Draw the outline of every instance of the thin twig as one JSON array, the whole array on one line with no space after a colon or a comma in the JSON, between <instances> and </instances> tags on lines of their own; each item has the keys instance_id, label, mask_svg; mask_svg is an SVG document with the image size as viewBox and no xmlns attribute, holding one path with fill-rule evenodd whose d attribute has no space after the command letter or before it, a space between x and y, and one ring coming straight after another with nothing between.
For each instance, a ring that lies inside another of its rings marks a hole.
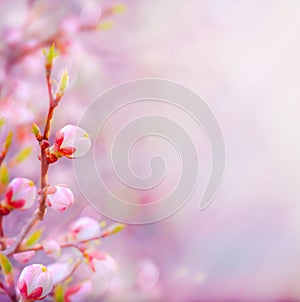
<instances>
[{"instance_id":1,"label":"thin twig","mask_svg":"<svg viewBox=\"0 0 300 302\"><path fill-rule=\"evenodd\" d=\"M0 288L3 290L3 294L7 295L10 299L13 302L18 302L18 300L16 296L15 292L11 292L10 289L1 282L0 283Z\"/></svg>"},{"instance_id":2,"label":"thin twig","mask_svg":"<svg viewBox=\"0 0 300 302\"><path fill-rule=\"evenodd\" d=\"M12 255L15 251L19 249L19 247L24 239L37 222L38 222L39 218L38 213L39 213L38 210L36 210L31 218L27 221L25 225L22 229L21 231L15 239L13 244L5 250L2 253L8 256Z\"/></svg>"},{"instance_id":3,"label":"thin twig","mask_svg":"<svg viewBox=\"0 0 300 302\"><path fill-rule=\"evenodd\" d=\"M0 215L0 236L1 238L4 237L3 222L3 215Z\"/></svg>"},{"instance_id":4,"label":"thin twig","mask_svg":"<svg viewBox=\"0 0 300 302\"><path fill-rule=\"evenodd\" d=\"M36 224L39 220L43 220L46 210L46 197L47 199L46 189L48 185L48 173L49 163L48 163L46 150L49 145L48 141L53 117L54 110L57 105L53 97L51 79L52 65L46 65L46 78L49 97L49 107L43 136L43 140L40 142L41 158L41 195L39 203L39 207L32 216L27 222L18 235L15 239L13 244L7 249L2 252L6 255L10 255L19 249L22 242L31 230Z\"/></svg>"},{"instance_id":5,"label":"thin twig","mask_svg":"<svg viewBox=\"0 0 300 302\"><path fill-rule=\"evenodd\" d=\"M99 237L95 237L87 240L84 240L76 242L68 242L60 244L60 247L63 248L68 248L70 247L79 248L78 245L78 244L82 244L87 243L98 240L107 236L104 234ZM27 248L21 248L15 251L14 253L19 253L31 251L38 251L43 249L43 245L41 244L39 244L33 247Z\"/></svg>"}]
</instances>

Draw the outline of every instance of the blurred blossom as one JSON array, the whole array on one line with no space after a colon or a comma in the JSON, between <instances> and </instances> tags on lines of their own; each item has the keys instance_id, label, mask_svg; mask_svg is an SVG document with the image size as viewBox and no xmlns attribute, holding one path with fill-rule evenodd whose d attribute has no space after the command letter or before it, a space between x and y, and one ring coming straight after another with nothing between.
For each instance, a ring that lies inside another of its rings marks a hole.
<instances>
[{"instance_id":1,"label":"blurred blossom","mask_svg":"<svg viewBox=\"0 0 300 302\"><path fill-rule=\"evenodd\" d=\"M78 31L80 26L79 19L75 16L73 16L71 15L66 17L61 21L60 26L60 30L63 34L70 35L76 34Z\"/></svg>"},{"instance_id":2,"label":"blurred blossom","mask_svg":"<svg viewBox=\"0 0 300 302\"><path fill-rule=\"evenodd\" d=\"M99 4L95 2L91 2L91 3L86 4L82 10L80 16L80 22L82 26L95 26L100 21L102 10Z\"/></svg>"},{"instance_id":3,"label":"blurred blossom","mask_svg":"<svg viewBox=\"0 0 300 302\"><path fill-rule=\"evenodd\" d=\"M86 251L84 255L88 258L89 264L92 270L95 273L96 277L94 278L99 278L104 281L109 281L113 279L117 270L117 267L115 262L113 258L107 253L102 251L94 250L92 251Z\"/></svg>"},{"instance_id":4,"label":"blurred blossom","mask_svg":"<svg viewBox=\"0 0 300 302\"><path fill-rule=\"evenodd\" d=\"M16 260L20 263L25 264L31 259L35 256L35 251L29 251L25 252L17 253L13 254L13 258Z\"/></svg>"},{"instance_id":5,"label":"blurred blossom","mask_svg":"<svg viewBox=\"0 0 300 302\"><path fill-rule=\"evenodd\" d=\"M145 291L152 290L157 284L159 280L159 270L157 266L151 261L149 260L145 260L145 261L141 263L140 268L138 273L138 277L137 281L140 288Z\"/></svg>"},{"instance_id":6,"label":"blurred blossom","mask_svg":"<svg viewBox=\"0 0 300 302\"><path fill-rule=\"evenodd\" d=\"M48 265L48 270L51 274L53 282L53 286L54 285L58 284L70 276L74 267L74 262L72 261L66 261L64 262L59 262Z\"/></svg>"},{"instance_id":7,"label":"blurred blossom","mask_svg":"<svg viewBox=\"0 0 300 302\"><path fill-rule=\"evenodd\" d=\"M4 102L0 103L0 108L8 123L13 126L17 127L23 124L32 122L34 118L34 116L30 109L28 108L28 104L20 99L17 103L17 101L12 99L10 99L6 102Z\"/></svg>"},{"instance_id":8,"label":"blurred blossom","mask_svg":"<svg viewBox=\"0 0 300 302\"><path fill-rule=\"evenodd\" d=\"M3 41L8 45L11 47L16 46L21 41L23 34L21 29L19 28L7 28L4 30L3 37Z\"/></svg>"},{"instance_id":9,"label":"blurred blossom","mask_svg":"<svg viewBox=\"0 0 300 302\"><path fill-rule=\"evenodd\" d=\"M26 301L32 301L39 300L43 299L46 295L50 293L53 287L51 275L48 271L46 267L40 264L32 264L32 265L25 267L22 271L18 280L18 288L22 297Z\"/></svg>"},{"instance_id":10,"label":"blurred blossom","mask_svg":"<svg viewBox=\"0 0 300 302\"><path fill-rule=\"evenodd\" d=\"M74 196L72 192L66 185L62 184L59 184L54 186L50 186L47 190L47 205L56 211L60 212L64 211L68 208L73 205L74 201Z\"/></svg>"},{"instance_id":11,"label":"blurred blossom","mask_svg":"<svg viewBox=\"0 0 300 302\"><path fill-rule=\"evenodd\" d=\"M89 217L81 217L73 223L70 228L72 234L72 238L77 241L84 241L100 237L101 235L101 230L100 223L94 219L93 219Z\"/></svg>"},{"instance_id":12,"label":"blurred blossom","mask_svg":"<svg viewBox=\"0 0 300 302\"><path fill-rule=\"evenodd\" d=\"M88 281L69 287L66 291L64 297L64 301L67 302L75 302L90 301L91 299L92 294L93 290L93 286L91 282L89 281Z\"/></svg>"},{"instance_id":13,"label":"blurred blossom","mask_svg":"<svg viewBox=\"0 0 300 302\"><path fill-rule=\"evenodd\" d=\"M71 248L67 250L63 250L62 254L58 259L57 258L55 263L48 265L48 269L52 276L54 286L64 280L69 277L77 263L81 261L82 261L82 253L77 249L75 248Z\"/></svg>"},{"instance_id":14,"label":"blurred blossom","mask_svg":"<svg viewBox=\"0 0 300 302\"><path fill-rule=\"evenodd\" d=\"M53 239L47 239L49 240L44 240L42 244L43 248L43 249L48 256L54 258L59 258L57 257L61 256L61 248L59 244Z\"/></svg>"}]
</instances>

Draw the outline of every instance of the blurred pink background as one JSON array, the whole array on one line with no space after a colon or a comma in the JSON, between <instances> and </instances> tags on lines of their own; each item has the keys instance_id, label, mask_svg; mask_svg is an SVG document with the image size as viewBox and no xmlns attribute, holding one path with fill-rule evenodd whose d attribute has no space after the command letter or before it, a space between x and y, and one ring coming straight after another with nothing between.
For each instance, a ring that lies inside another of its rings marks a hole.
<instances>
[{"instance_id":1,"label":"blurred pink background","mask_svg":"<svg viewBox=\"0 0 300 302\"><path fill-rule=\"evenodd\" d=\"M68 123L76 123L87 105L104 90L124 81L147 77L165 78L183 84L198 93L210 106L221 126L226 144L226 171L221 189L211 206L204 211L197 211L199 198L207 180L211 163L209 146L201 130L188 118L184 121L199 152L201 174L198 187L190 202L173 216L158 223L141 226L129 226L121 233L104 241L102 245L116 260L119 270L115 279L102 297L103 301L154 301L194 302L201 301L300 301L299 271L300 265L300 205L299 201L300 149L299 81L300 77L300 21L299 16L300 2L294 1L185 1L181 0L125 1L126 10L123 14L108 16L103 22L112 22L112 28L99 30L76 33L76 22L92 22L94 13L111 5L114 1L2 1L0 13L0 63L1 115L5 115L8 121L5 129L14 128L22 138L14 147L36 145L30 133L30 122L43 120L47 107L47 94L44 76L42 52L38 50L14 63L24 45L35 45L59 31L64 31L63 47L67 49L57 61L55 73L66 67L70 73L70 87L55 116L54 130ZM100 216L86 202L75 181L71 162L63 160L49 172L52 183L66 182L74 191L76 202L73 208L62 214L49 211L45 224L52 225L48 232L53 237L79 215ZM12 171L12 176L31 177L38 181L37 146L29 160ZM13 234L17 227L21 229L23 214L13 213L14 219L6 225L7 232ZM139 148L141 164L143 168L143 144ZM41 261L47 261L40 254Z\"/></svg>"}]
</instances>

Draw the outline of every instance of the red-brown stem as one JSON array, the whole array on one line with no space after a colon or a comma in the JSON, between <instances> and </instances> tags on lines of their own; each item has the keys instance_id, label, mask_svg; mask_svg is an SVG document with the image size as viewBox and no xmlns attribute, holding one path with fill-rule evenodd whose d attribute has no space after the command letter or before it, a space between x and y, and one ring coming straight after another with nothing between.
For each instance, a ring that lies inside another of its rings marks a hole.
<instances>
[{"instance_id":1,"label":"red-brown stem","mask_svg":"<svg viewBox=\"0 0 300 302\"><path fill-rule=\"evenodd\" d=\"M47 155L45 145L41 143L41 197L40 201L38 218L42 221L45 214L46 208L46 201L47 195L45 190L48 185L48 174L49 164L47 159ZM49 98L49 107L43 136L43 140L48 142L49 139L51 126L53 118L54 110L57 105L54 99L52 89L51 77L52 65L46 65L46 79Z\"/></svg>"},{"instance_id":2,"label":"red-brown stem","mask_svg":"<svg viewBox=\"0 0 300 302\"><path fill-rule=\"evenodd\" d=\"M27 221L25 225L21 231L15 239L14 243L7 249L2 252L6 255L11 255L18 250L22 242L31 230L36 224L39 220L43 220L46 210L46 200L47 196L46 193L46 189L48 185L48 171L49 165L47 159L46 148L47 144L43 144L44 141L48 142L54 110L57 105L53 97L51 79L52 64L51 66L46 66L46 78L49 97L49 106L43 137L44 140L40 142L41 150L41 195L39 203L39 207L34 213L31 218Z\"/></svg>"},{"instance_id":3,"label":"red-brown stem","mask_svg":"<svg viewBox=\"0 0 300 302\"><path fill-rule=\"evenodd\" d=\"M32 216L26 223L19 234L18 235L15 239L13 244L8 248L1 253L6 254L4 255L9 256L13 254L18 249L21 244L23 240L34 226L38 221L39 219L39 212L37 209Z\"/></svg>"},{"instance_id":4,"label":"red-brown stem","mask_svg":"<svg viewBox=\"0 0 300 302\"><path fill-rule=\"evenodd\" d=\"M0 238L4 237L3 222L3 215L0 215Z\"/></svg>"},{"instance_id":5,"label":"red-brown stem","mask_svg":"<svg viewBox=\"0 0 300 302\"><path fill-rule=\"evenodd\" d=\"M102 239L110 235L114 235L108 232L103 232L100 237L96 237L86 240L79 241L75 243L71 242L64 243L60 245L62 247L60 248L64 248L73 247L78 248L77 244L86 243L97 240ZM5 253L5 255L9 256L13 253L20 253L30 251L38 251L43 249L43 245L39 244L35 246L30 248L22 248L18 247L17 249L13 250L13 252ZM6 252L5 250L4 252Z\"/></svg>"},{"instance_id":6,"label":"red-brown stem","mask_svg":"<svg viewBox=\"0 0 300 302\"><path fill-rule=\"evenodd\" d=\"M9 288L7 288L1 281L0 283L0 287L3 291L3 294L5 294L9 297L12 302L18 302L15 292L11 292Z\"/></svg>"},{"instance_id":7,"label":"red-brown stem","mask_svg":"<svg viewBox=\"0 0 300 302\"><path fill-rule=\"evenodd\" d=\"M95 237L87 240L79 241L75 243L71 242L64 243L60 245L61 248L65 248L72 247L79 248L78 245L79 244L91 242L97 240L98 240L107 236L104 232L100 237ZM35 246L30 248L19 249L15 251L15 253L19 253L31 251L38 251L43 249L43 246L40 244L39 244Z\"/></svg>"},{"instance_id":8,"label":"red-brown stem","mask_svg":"<svg viewBox=\"0 0 300 302\"><path fill-rule=\"evenodd\" d=\"M0 166L1 166L6 156L7 152L7 150L3 150L0 155Z\"/></svg>"}]
</instances>

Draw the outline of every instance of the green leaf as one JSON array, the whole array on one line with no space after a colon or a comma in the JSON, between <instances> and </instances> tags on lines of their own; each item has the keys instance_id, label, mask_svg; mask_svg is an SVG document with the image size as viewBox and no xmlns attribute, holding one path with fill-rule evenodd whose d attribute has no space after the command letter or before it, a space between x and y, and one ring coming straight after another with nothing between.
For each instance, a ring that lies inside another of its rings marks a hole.
<instances>
[{"instance_id":1,"label":"green leaf","mask_svg":"<svg viewBox=\"0 0 300 302\"><path fill-rule=\"evenodd\" d=\"M123 230L126 226L127 225L121 224L116 223L111 225L107 228L107 232L110 234L115 234Z\"/></svg>"},{"instance_id":2,"label":"green leaf","mask_svg":"<svg viewBox=\"0 0 300 302\"><path fill-rule=\"evenodd\" d=\"M68 85L69 81L69 75L67 70L63 70L65 71L63 72L60 80L59 89L60 91L65 92L66 89Z\"/></svg>"},{"instance_id":3,"label":"green leaf","mask_svg":"<svg viewBox=\"0 0 300 302\"><path fill-rule=\"evenodd\" d=\"M8 274L12 273L13 269L13 268L9 260L4 254L0 253L0 265L2 270L4 274L4 275L8 275Z\"/></svg>"},{"instance_id":4,"label":"green leaf","mask_svg":"<svg viewBox=\"0 0 300 302\"><path fill-rule=\"evenodd\" d=\"M18 153L15 158L16 163L20 163L26 160L30 155L32 151L32 148L31 147L27 147L25 148Z\"/></svg>"},{"instance_id":5,"label":"green leaf","mask_svg":"<svg viewBox=\"0 0 300 302\"><path fill-rule=\"evenodd\" d=\"M46 58L46 64L51 65L52 65L53 61L59 54L59 53L55 48L54 42L49 49L48 52L44 49L42 49L43 53Z\"/></svg>"},{"instance_id":6,"label":"green leaf","mask_svg":"<svg viewBox=\"0 0 300 302\"><path fill-rule=\"evenodd\" d=\"M13 134L12 131L10 131L7 136L5 141L4 146L5 150L8 150L10 147L12 142L12 138Z\"/></svg>"},{"instance_id":7,"label":"green leaf","mask_svg":"<svg viewBox=\"0 0 300 302\"><path fill-rule=\"evenodd\" d=\"M60 100L64 94L68 86L69 80L69 75L67 70L66 70L62 73L58 87L58 89L56 93L55 98Z\"/></svg>"},{"instance_id":8,"label":"green leaf","mask_svg":"<svg viewBox=\"0 0 300 302\"><path fill-rule=\"evenodd\" d=\"M25 244L28 247L32 246L36 243L38 242L41 237L43 231L41 230L43 229L39 229L34 232L26 239Z\"/></svg>"},{"instance_id":9,"label":"green leaf","mask_svg":"<svg viewBox=\"0 0 300 302\"><path fill-rule=\"evenodd\" d=\"M9 172L6 166L4 165L6 164L2 164L0 168L0 183L4 185L8 184L9 180Z\"/></svg>"},{"instance_id":10,"label":"green leaf","mask_svg":"<svg viewBox=\"0 0 300 302\"><path fill-rule=\"evenodd\" d=\"M32 125L32 131L36 137L37 138L41 137L41 132L39 127L33 122Z\"/></svg>"},{"instance_id":11,"label":"green leaf","mask_svg":"<svg viewBox=\"0 0 300 302\"><path fill-rule=\"evenodd\" d=\"M0 119L0 130L1 130L5 123L5 118L3 117L1 118Z\"/></svg>"},{"instance_id":12,"label":"green leaf","mask_svg":"<svg viewBox=\"0 0 300 302\"><path fill-rule=\"evenodd\" d=\"M55 286L54 293L54 298L55 302L64 302L64 287L61 285L59 284Z\"/></svg>"}]
</instances>

